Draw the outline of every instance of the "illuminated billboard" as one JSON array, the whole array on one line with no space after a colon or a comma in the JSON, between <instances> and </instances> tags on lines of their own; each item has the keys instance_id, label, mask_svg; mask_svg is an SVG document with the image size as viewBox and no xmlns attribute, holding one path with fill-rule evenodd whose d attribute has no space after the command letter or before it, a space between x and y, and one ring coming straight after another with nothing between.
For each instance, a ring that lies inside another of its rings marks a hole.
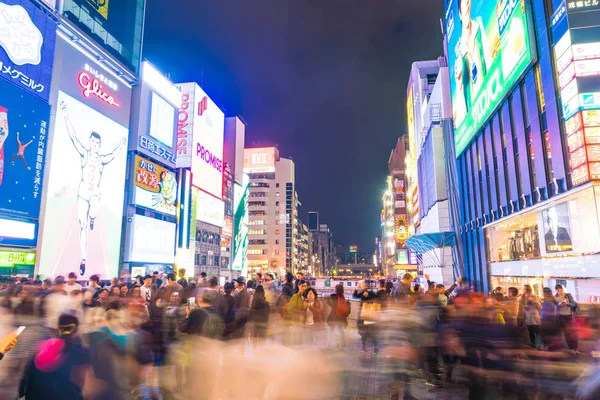
<instances>
[{"instance_id":1,"label":"illuminated billboard","mask_svg":"<svg viewBox=\"0 0 600 400\"><path fill-rule=\"evenodd\" d=\"M266 148L248 148L244 149L244 173L250 174L255 173L274 173L276 169L276 157L277 149L274 147L268 147Z\"/></svg>"},{"instance_id":2,"label":"illuminated billboard","mask_svg":"<svg viewBox=\"0 0 600 400\"><path fill-rule=\"evenodd\" d=\"M224 114L196 83L184 83L177 86L182 93L182 103L179 109L177 135L177 168L192 168L192 185L222 200L223 182L223 168Z\"/></svg>"},{"instance_id":3,"label":"illuminated billboard","mask_svg":"<svg viewBox=\"0 0 600 400\"><path fill-rule=\"evenodd\" d=\"M129 238L124 257L124 262L135 262L162 263L173 264L175 259L175 250L176 224L139 215L133 215L131 218L131 226L129 230Z\"/></svg>"},{"instance_id":4,"label":"illuminated billboard","mask_svg":"<svg viewBox=\"0 0 600 400\"><path fill-rule=\"evenodd\" d=\"M134 88L134 98L131 118L129 151L135 151L160 162L169 167L176 167L176 119L181 100L181 93L173 84L146 60L142 65L142 78L139 85Z\"/></svg>"},{"instance_id":5,"label":"illuminated billboard","mask_svg":"<svg viewBox=\"0 0 600 400\"><path fill-rule=\"evenodd\" d=\"M158 212L176 216L177 181L175 173L155 163L136 155L134 169L135 201L136 205Z\"/></svg>"},{"instance_id":6,"label":"illuminated billboard","mask_svg":"<svg viewBox=\"0 0 600 400\"><path fill-rule=\"evenodd\" d=\"M93 274L99 274L103 277L114 276L118 271L122 223L128 130L124 127L63 92L59 92L57 102L58 106L53 136L52 153L47 188L46 208L41 249L40 272L48 276L65 275L77 269L80 277L88 277Z\"/></svg>"},{"instance_id":7,"label":"illuminated billboard","mask_svg":"<svg viewBox=\"0 0 600 400\"><path fill-rule=\"evenodd\" d=\"M233 270L240 271L245 271L247 267L248 232L248 206L249 182L248 175L244 174L243 185L234 184L234 223L233 266Z\"/></svg>"},{"instance_id":8,"label":"illuminated billboard","mask_svg":"<svg viewBox=\"0 0 600 400\"><path fill-rule=\"evenodd\" d=\"M44 164L47 140L47 131L49 127L50 106L41 100L23 92L17 87L0 80L0 214L36 219L39 215L44 173Z\"/></svg>"},{"instance_id":9,"label":"illuminated billboard","mask_svg":"<svg viewBox=\"0 0 600 400\"><path fill-rule=\"evenodd\" d=\"M224 226L224 202L202 191L198 191L197 197L196 220L208 223L215 226L222 227Z\"/></svg>"},{"instance_id":10,"label":"illuminated billboard","mask_svg":"<svg viewBox=\"0 0 600 400\"><path fill-rule=\"evenodd\" d=\"M57 24L29 0L1 0L0 5L0 77L10 82L22 90L34 95L48 102L52 75L56 37Z\"/></svg>"},{"instance_id":11,"label":"illuminated billboard","mask_svg":"<svg viewBox=\"0 0 600 400\"><path fill-rule=\"evenodd\" d=\"M448 53L455 132L456 156L460 155L510 90L534 61L533 44L528 15L528 0L451 0L447 5L445 22L447 31Z\"/></svg>"}]
</instances>

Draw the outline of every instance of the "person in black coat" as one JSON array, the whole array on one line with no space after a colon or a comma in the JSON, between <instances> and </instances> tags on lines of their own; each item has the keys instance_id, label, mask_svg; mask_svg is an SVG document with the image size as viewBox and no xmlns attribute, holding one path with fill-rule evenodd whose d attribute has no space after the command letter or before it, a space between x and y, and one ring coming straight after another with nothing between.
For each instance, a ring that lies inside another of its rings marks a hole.
<instances>
[{"instance_id":1,"label":"person in black coat","mask_svg":"<svg viewBox=\"0 0 600 400\"><path fill-rule=\"evenodd\" d=\"M263 340L266 338L270 312L270 306L265 297L265 291L262 285L256 287L250 310L249 320L253 325L253 338Z\"/></svg>"}]
</instances>

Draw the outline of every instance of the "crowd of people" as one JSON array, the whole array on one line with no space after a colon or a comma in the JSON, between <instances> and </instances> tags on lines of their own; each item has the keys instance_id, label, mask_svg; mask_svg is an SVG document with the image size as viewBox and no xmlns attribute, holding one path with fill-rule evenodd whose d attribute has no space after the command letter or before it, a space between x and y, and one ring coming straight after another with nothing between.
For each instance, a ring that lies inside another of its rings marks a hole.
<instances>
[{"instance_id":1,"label":"crowd of people","mask_svg":"<svg viewBox=\"0 0 600 400\"><path fill-rule=\"evenodd\" d=\"M174 273L139 276L129 282L124 278L104 282L94 275L82 286L74 272L63 278L7 281L0 285L0 306L11 327L0 341L0 370L6 371L0 391L29 399L59 399L184 398L223 399L224 376L239 366L237 354L251 350L259 353L274 341L289 349L344 352L347 344L347 328L352 313L364 352L384 353L391 384L391 398L413 399L410 388L424 378L429 387L460 384L468 387L469 399L482 399L499 394L503 398L543 398L548 395L554 398L600 398L600 385L593 369L588 371L588 378L581 374L586 354L581 355L578 340L592 337L592 328L581 325L577 315L579 307L573 296L558 284L554 291L546 287L539 299L528 284L520 290L512 286L505 294L499 287L489 296L474 292L460 278L449 288L426 279L427 284L420 285L410 273L397 280L362 281L353 293L346 294L343 285L338 285L329 292L319 294L300 273L295 276L288 272L281 283L270 274L257 273L247 282L242 276L221 286L218 279L202 273L194 280L187 280L185 269ZM228 351L234 352L230 358L223 355ZM194 389L200 379L201 389ZM259 398L267 398L266 391Z\"/></svg>"}]
</instances>

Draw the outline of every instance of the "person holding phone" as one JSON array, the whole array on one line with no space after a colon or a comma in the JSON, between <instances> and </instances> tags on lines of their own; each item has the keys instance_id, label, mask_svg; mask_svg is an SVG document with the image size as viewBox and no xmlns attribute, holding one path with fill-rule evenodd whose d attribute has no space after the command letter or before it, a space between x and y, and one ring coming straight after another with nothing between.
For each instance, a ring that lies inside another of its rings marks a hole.
<instances>
[{"instance_id":1,"label":"person holding phone","mask_svg":"<svg viewBox=\"0 0 600 400\"><path fill-rule=\"evenodd\" d=\"M5 336L0 340L0 360L2 360L5 354L9 351L13 349L17 342L18 338L20 334L26 327L20 327L13 332L12 332Z\"/></svg>"}]
</instances>

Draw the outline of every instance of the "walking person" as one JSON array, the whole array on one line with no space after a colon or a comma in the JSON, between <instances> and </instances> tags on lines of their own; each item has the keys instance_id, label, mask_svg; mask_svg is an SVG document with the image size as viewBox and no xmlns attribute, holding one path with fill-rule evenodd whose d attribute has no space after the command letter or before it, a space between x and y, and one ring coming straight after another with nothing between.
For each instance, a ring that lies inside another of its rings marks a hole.
<instances>
[{"instance_id":1,"label":"walking person","mask_svg":"<svg viewBox=\"0 0 600 400\"><path fill-rule=\"evenodd\" d=\"M376 322L381 311L381 303L377 302L377 294L375 290L368 287L368 285L365 281L359 282L359 284L352 297L361 301L357 323L358 330L361 337L362 345L362 352L367 352L367 347L366 346L369 339L373 342L373 353L376 354L379 352L378 344L378 340L376 328Z\"/></svg>"},{"instance_id":2,"label":"walking person","mask_svg":"<svg viewBox=\"0 0 600 400\"><path fill-rule=\"evenodd\" d=\"M556 293L555 297L558 309L558 324L568 346L570 351L574 354L580 354L578 347L578 338L574 331L573 321L575 316L578 305L570 293L566 293L562 285L558 284L555 287Z\"/></svg>"},{"instance_id":3,"label":"walking person","mask_svg":"<svg viewBox=\"0 0 600 400\"><path fill-rule=\"evenodd\" d=\"M541 331L541 302L533 293L533 291L530 285L524 285L524 292L521 298L522 307L525 314L525 323L528 329L531 346L537 349L541 349L541 339L540 335Z\"/></svg>"},{"instance_id":4,"label":"walking person","mask_svg":"<svg viewBox=\"0 0 600 400\"><path fill-rule=\"evenodd\" d=\"M256 345L261 344L265 341L267 334L270 312L270 305L265 296L265 291L264 286L260 285L256 287L252 302L250 309L249 320L253 325L252 334L252 338Z\"/></svg>"},{"instance_id":5,"label":"walking person","mask_svg":"<svg viewBox=\"0 0 600 400\"><path fill-rule=\"evenodd\" d=\"M341 283L335 286L335 293L330 296L327 302L331 310L327 318L327 324L329 327L329 334L328 347L333 344L336 334L339 338L338 339L337 346L339 350L344 350L346 346L345 339L345 330L348 325L348 317L351 312L351 307L349 301L346 300L344 294L344 287Z\"/></svg>"}]
</instances>

